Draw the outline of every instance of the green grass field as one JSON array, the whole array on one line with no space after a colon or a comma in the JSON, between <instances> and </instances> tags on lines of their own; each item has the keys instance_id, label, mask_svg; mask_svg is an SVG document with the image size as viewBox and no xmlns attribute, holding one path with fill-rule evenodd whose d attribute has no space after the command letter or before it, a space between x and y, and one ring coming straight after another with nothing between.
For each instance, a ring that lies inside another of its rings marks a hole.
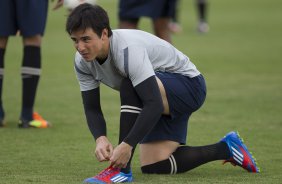
<instances>
[{"instance_id":1,"label":"green grass field","mask_svg":"<svg viewBox=\"0 0 282 184\"><path fill-rule=\"evenodd\" d=\"M174 45L189 56L206 78L208 95L204 106L191 117L189 124L187 144L196 146L214 143L221 139L226 133L232 130L238 130L244 139L246 144L256 157L261 168L261 174L250 174L238 167L234 167L229 164L222 166L220 161L209 163L187 173L176 175L143 175L139 168L138 151L136 151L133 163L133 170L136 183L281 183L282 141L281 137L282 127L282 74L281 70L282 28L282 3L277 0L239 0L235 1L217 0L210 1L209 14L210 32L205 35L197 34L196 29L196 13L193 1L183 0L180 15L180 20L185 32L173 36ZM73 71L73 56L75 51L70 40L64 30L67 13L64 9L53 12L50 7L47 27L43 45L43 73L39 87L35 109L53 124L52 128L45 130L37 130L33 129L23 130L17 128L21 101L21 86L20 69L22 53L21 41L20 37L11 37L6 54L3 100L6 113L7 127L0 129L0 184L7 184L40 184L75 184L80 183L86 178L96 174L109 164L98 163L93 155L95 144L85 121L78 84ZM104 114L108 124L109 139L115 144L117 143L119 114L119 102L118 93L102 86L102 97ZM109 11L112 27L117 28L117 0L99 0L100 5ZM151 32L151 25L149 19L142 19L140 28Z\"/></svg>"}]
</instances>

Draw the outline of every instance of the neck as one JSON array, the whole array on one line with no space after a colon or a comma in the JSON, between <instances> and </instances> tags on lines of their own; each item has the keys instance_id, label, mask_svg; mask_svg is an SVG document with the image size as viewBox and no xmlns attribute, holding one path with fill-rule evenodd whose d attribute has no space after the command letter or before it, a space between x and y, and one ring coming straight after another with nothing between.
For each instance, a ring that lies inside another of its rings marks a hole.
<instances>
[{"instance_id":1,"label":"neck","mask_svg":"<svg viewBox=\"0 0 282 184\"><path fill-rule=\"evenodd\" d=\"M96 58L97 62L101 65L107 60L107 56L106 58Z\"/></svg>"},{"instance_id":2,"label":"neck","mask_svg":"<svg viewBox=\"0 0 282 184\"><path fill-rule=\"evenodd\" d=\"M107 59L109 52L110 46L109 42L109 38L105 38L107 39L104 39L104 43L101 51L102 51L100 56L99 56L95 59L101 64L103 64Z\"/></svg>"}]
</instances>

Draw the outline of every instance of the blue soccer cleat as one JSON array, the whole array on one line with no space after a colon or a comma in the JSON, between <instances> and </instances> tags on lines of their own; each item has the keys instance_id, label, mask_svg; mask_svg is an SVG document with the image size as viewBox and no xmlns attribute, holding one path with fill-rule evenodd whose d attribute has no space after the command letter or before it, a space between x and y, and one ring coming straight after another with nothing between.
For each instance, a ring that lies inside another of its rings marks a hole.
<instances>
[{"instance_id":1,"label":"blue soccer cleat","mask_svg":"<svg viewBox=\"0 0 282 184\"><path fill-rule=\"evenodd\" d=\"M85 179L83 183L86 184L104 184L115 183L119 183L132 182L133 179L132 172L126 174L122 172L120 172L120 169L116 168L114 168L110 166L102 171L97 175L93 177Z\"/></svg>"},{"instance_id":2,"label":"blue soccer cleat","mask_svg":"<svg viewBox=\"0 0 282 184\"><path fill-rule=\"evenodd\" d=\"M249 172L259 173L260 171L260 169L258 167L254 158L248 150L246 146L243 142L238 133L233 131L229 133L222 139L221 138L221 142L225 142L228 146L230 151L230 157L227 161L226 159L223 164L227 163L225 162L230 162L231 164L235 166L238 165Z\"/></svg>"}]
</instances>

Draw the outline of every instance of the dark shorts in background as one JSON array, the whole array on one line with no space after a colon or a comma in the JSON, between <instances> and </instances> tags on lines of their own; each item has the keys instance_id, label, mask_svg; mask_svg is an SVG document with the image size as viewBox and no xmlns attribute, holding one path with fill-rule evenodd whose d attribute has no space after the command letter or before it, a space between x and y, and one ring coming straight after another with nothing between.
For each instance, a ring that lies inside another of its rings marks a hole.
<instances>
[{"instance_id":1,"label":"dark shorts in background","mask_svg":"<svg viewBox=\"0 0 282 184\"><path fill-rule=\"evenodd\" d=\"M119 19L122 20L131 21L129 20L134 20L138 21L139 18L144 16L147 17L154 19L162 17L170 17L174 16L176 8L176 0L120 0L119 3Z\"/></svg>"},{"instance_id":2,"label":"dark shorts in background","mask_svg":"<svg viewBox=\"0 0 282 184\"><path fill-rule=\"evenodd\" d=\"M0 36L5 36L15 35L19 29L21 34L25 37L37 35L38 34L43 35L44 33L47 18L48 6L48 0L0 0Z\"/></svg>"},{"instance_id":3,"label":"dark shorts in background","mask_svg":"<svg viewBox=\"0 0 282 184\"><path fill-rule=\"evenodd\" d=\"M151 132L140 142L145 143L162 140L169 140L177 142L181 144L185 144L187 136L188 120L190 116L193 112L197 110L201 107L205 100L206 94L206 86L205 81L202 75L199 75L193 78L190 78L179 74L175 74L162 72L156 72L156 76L161 80L165 88L168 101L170 109L171 116L165 116L163 115Z\"/></svg>"}]
</instances>

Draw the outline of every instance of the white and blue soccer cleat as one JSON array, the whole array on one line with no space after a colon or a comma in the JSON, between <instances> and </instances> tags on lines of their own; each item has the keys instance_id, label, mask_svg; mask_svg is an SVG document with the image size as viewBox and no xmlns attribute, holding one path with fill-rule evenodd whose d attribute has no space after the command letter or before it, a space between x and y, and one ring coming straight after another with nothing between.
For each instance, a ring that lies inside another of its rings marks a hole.
<instances>
[{"instance_id":1,"label":"white and blue soccer cleat","mask_svg":"<svg viewBox=\"0 0 282 184\"><path fill-rule=\"evenodd\" d=\"M115 183L119 183L132 182L133 179L132 172L126 174L122 172L120 172L120 169L116 168L114 168L110 166L102 171L97 175L93 177L85 179L83 183L86 184L104 184Z\"/></svg>"},{"instance_id":2,"label":"white and blue soccer cleat","mask_svg":"<svg viewBox=\"0 0 282 184\"><path fill-rule=\"evenodd\" d=\"M255 159L248 150L246 146L243 142L238 133L233 131L233 132L228 133L225 137L221 139L221 142L225 142L228 146L230 151L230 157L227 161L226 159L223 164L227 163L225 162L230 162L231 164L235 166L238 165L249 172L258 173L260 172L260 170L256 163Z\"/></svg>"}]
</instances>

